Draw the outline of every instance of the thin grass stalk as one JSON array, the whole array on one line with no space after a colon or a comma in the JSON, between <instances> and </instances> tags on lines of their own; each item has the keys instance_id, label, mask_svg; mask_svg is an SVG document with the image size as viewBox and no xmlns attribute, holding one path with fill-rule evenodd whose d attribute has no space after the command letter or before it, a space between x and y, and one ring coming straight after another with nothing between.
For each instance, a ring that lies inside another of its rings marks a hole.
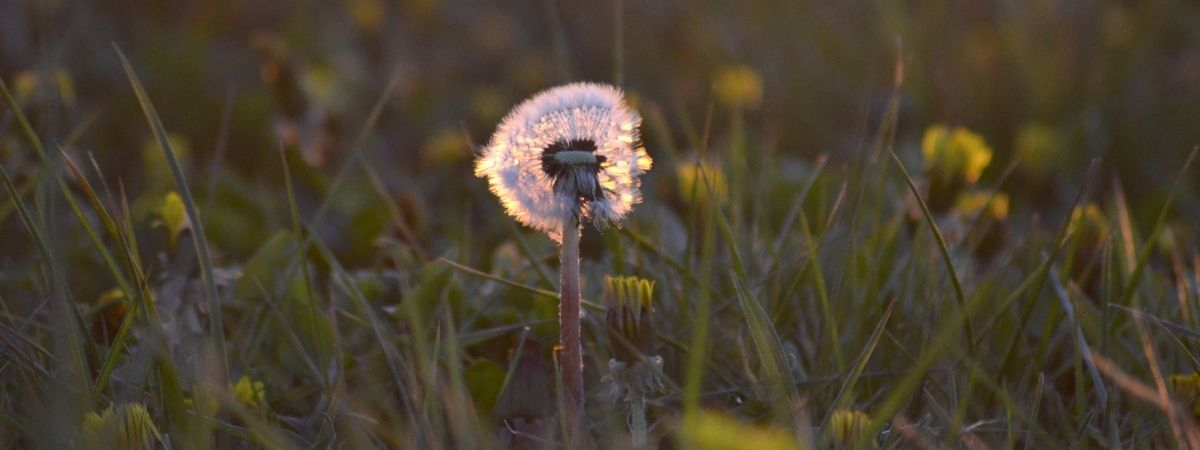
<instances>
[{"instance_id":1,"label":"thin grass stalk","mask_svg":"<svg viewBox=\"0 0 1200 450\"><path fill-rule=\"evenodd\" d=\"M332 389L332 385L329 374L330 367L320 344L315 319L318 315L317 308L317 299L313 292L314 285L307 255L307 247L304 237L292 178L287 162L287 156L282 145L280 145L279 152L289 208L292 231L292 237L295 242L297 259L300 267L304 286L305 297L309 312L306 323L311 349L314 353L319 369L317 374L327 394Z\"/></svg>"},{"instance_id":2,"label":"thin grass stalk","mask_svg":"<svg viewBox=\"0 0 1200 450\"><path fill-rule=\"evenodd\" d=\"M60 444L70 442L74 435L68 430L75 425L71 412L91 404L89 385L83 380L86 368L79 331L72 326L70 318L73 306L68 299L60 267L52 251L43 225L38 223L19 196L18 192L7 172L0 165L0 178L9 194L22 221L33 238L43 258L43 274L50 290L51 318L59 327L54 333L51 357L60 365L52 372L55 379L54 389L49 397L51 401L50 415L57 422L56 426L68 428L66 435L46 436L46 443Z\"/></svg>"}]
</instances>

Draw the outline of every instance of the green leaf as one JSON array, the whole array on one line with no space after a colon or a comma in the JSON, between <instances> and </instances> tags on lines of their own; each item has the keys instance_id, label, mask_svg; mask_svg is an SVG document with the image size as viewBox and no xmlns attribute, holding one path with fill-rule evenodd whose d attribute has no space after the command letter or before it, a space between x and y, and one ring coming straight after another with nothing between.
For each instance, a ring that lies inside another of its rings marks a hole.
<instances>
[{"instance_id":1,"label":"green leaf","mask_svg":"<svg viewBox=\"0 0 1200 450\"><path fill-rule=\"evenodd\" d=\"M291 294L302 292L303 288L303 281L297 272L292 273L287 280L286 290L279 290L282 286L284 271L297 256L292 233L288 231L278 231L259 247L244 266L242 275L234 286L234 293L238 298L247 299L260 299L262 294L257 285L261 285L270 294L282 294L291 298Z\"/></svg>"},{"instance_id":2,"label":"green leaf","mask_svg":"<svg viewBox=\"0 0 1200 450\"><path fill-rule=\"evenodd\" d=\"M469 366L464 373L464 381L478 411L483 415L490 415L500 394L505 379L505 370L497 364L489 360L480 359Z\"/></svg>"}]
</instances>

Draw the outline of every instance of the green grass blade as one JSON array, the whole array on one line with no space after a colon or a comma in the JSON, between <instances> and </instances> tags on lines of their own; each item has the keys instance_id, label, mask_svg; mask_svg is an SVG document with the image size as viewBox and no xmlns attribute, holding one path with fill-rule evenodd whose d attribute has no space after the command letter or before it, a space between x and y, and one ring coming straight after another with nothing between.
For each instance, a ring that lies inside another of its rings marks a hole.
<instances>
[{"instance_id":1,"label":"green grass blade","mask_svg":"<svg viewBox=\"0 0 1200 450\"><path fill-rule=\"evenodd\" d=\"M1022 307L1017 324L1019 330L1003 352L1005 356L999 373L1006 373L1014 362L1017 348L1022 336L1020 331L1030 320L1036 304L1036 300L1046 281L1051 266L1044 266L1035 272L1034 284L1030 292L1030 298ZM1066 219L1060 225L1055 238L1056 246L1048 258L1048 261L1055 261L1066 247L1070 236L1070 219L1072 215L1068 214ZM1088 193L1099 164L1098 159L1093 159L1085 176L1085 180L1076 194L1071 210L1076 210ZM1001 312L1006 310L1015 297L1011 296L1001 304Z\"/></svg>"},{"instance_id":2,"label":"green grass blade","mask_svg":"<svg viewBox=\"0 0 1200 450\"><path fill-rule=\"evenodd\" d=\"M796 382L786 358L781 350L782 346L780 339L771 319L758 301L750 295L749 288L735 275L731 274L738 302L746 321L753 343L762 365L766 381L773 389L772 402L777 420L790 415L792 405L797 401Z\"/></svg>"},{"instance_id":3,"label":"green grass blade","mask_svg":"<svg viewBox=\"0 0 1200 450\"><path fill-rule=\"evenodd\" d=\"M526 239L521 235L520 231L513 220L508 220L507 223L509 227L510 231L518 245L519 249L523 255L529 262L544 285L555 288L557 287L556 283L552 281L552 278L548 270L538 259L534 257Z\"/></svg>"},{"instance_id":4,"label":"green grass blade","mask_svg":"<svg viewBox=\"0 0 1200 450\"><path fill-rule=\"evenodd\" d=\"M40 174L35 173L26 180L17 190L17 195L21 197L28 195L41 179ZM10 202L0 203L0 223L4 222L10 214L16 210L16 201L10 199Z\"/></svg>"},{"instance_id":5,"label":"green grass blade","mask_svg":"<svg viewBox=\"0 0 1200 450\"><path fill-rule=\"evenodd\" d=\"M6 84L0 78L0 92L19 123L22 131L42 162L46 172L54 179L76 218L99 254L120 288L124 292L132 298L132 289L125 275L120 269L108 248L104 244L91 222L86 216L71 191L70 187L59 172L57 166L49 157L41 140L11 94Z\"/></svg>"},{"instance_id":6,"label":"green grass blade","mask_svg":"<svg viewBox=\"0 0 1200 450\"><path fill-rule=\"evenodd\" d=\"M873 409L871 423L864 434L869 437L877 435L886 422L890 420L917 389L926 375L938 360L953 350L956 339L961 339L961 329L959 325L981 309L986 303L981 296L972 299L962 308L955 310L948 320L943 321L931 341L926 344L923 351L907 374L892 388L878 407ZM858 440L857 450L864 449L868 440Z\"/></svg>"},{"instance_id":7,"label":"green grass blade","mask_svg":"<svg viewBox=\"0 0 1200 450\"><path fill-rule=\"evenodd\" d=\"M1200 149L1199 145L1190 152L1174 182L1166 201L1160 210L1146 244L1138 256L1137 263L1133 272L1124 288L1118 304L1129 307L1131 300L1142 277L1154 247L1151 243L1155 242L1161 233L1166 222L1166 217L1186 178L1186 176Z\"/></svg>"},{"instance_id":8,"label":"green grass blade","mask_svg":"<svg viewBox=\"0 0 1200 450\"><path fill-rule=\"evenodd\" d=\"M514 281L502 278L449 260L444 258L437 259L455 269L471 275L487 279L532 293L537 295L559 300L559 293L538 288ZM581 300L582 305L598 311L605 311L606 307L587 300Z\"/></svg>"},{"instance_id":9,"label":"green grass blade","mask_svg":"<svg viewBox=\"0 0 1200 450\"><path fill-rule=\"evenodd\" d=\"M392 334L384 329L383 323L357 286L353 279L345 270L324 242L316 236L315 230L310 227L305 228L311 237L316 250L328 261L335 277L336 283L362 311L370 326L372 334L383 353L393 381L400 392L407 392L407 387L403 377L405 366L393 342L386 337Z\"/></svg>"},{"instance_id":10,"label":"green grass blade","mask_svg":"<svg viewBox=\"0 0 1200 450\"><path fill-rule=\"evenodd\" d=\"M912 194L918 202L925 220L938 244L945 267L953 285L955 297L960 310L965 309L966 305L964 290L957 274L946 242L940 230L936 224L926 203L904 165L894 150L889 150L891 157L903 176ZM975 353L976 347L973 329L968 316L962 325L964 334L973 353Z\"/></svg>"},{"instance_id":11,"label":"green grass blade","mask_svg":"<svg viewBox=\"0 0 1200 450\"><path fill-rule=\"evenodd\" d=\"M6 170L0 164L0 176L20 216L43 258L43 264L51 298L51 319L54 323L53 336L53 354L60 367L55 372L53 390L50 394L51 413L60 425L73 424L72 415L75 409L90 407L92 393L84 378L87 371L80 333L76 326L78 320L72 303L68 298L60 266L51 249L43 226L39 224L24 203ZM69 440L74 434L69 430L64 430L65 436L50 437L52 443L56 439Z\"/></svg>"},{"instance_id":12,"label":"green grass blade","mask_svg":"<svg viewBox=\"0 0 1200 450\"><path fill-rule=\"evenodd\" d=\"M305 241L293 184L292 178L284 148L280 145L279 150L280 160L283 171L293 238L296 249L297 260L296 264L300 266L306 302L309 312L306 316L307 335L311 340L308 344L315 353L316 364L320 368L317 374L327 394L331 386L331 382L328 376L328 368L325 353L318 341L320 333L314 319L318 316L317 307L317 296L313 293L314 287L310 265L308 260Z\"/></svg>"},{"instance_id":13,"label":"green grass blade","mask_svg":"<svg viewBox=\"0 0 1200 450\"><path fill-rule=\"evenodd\" d=\"M114 43L114 49L118 56L143 112L157 142L164 153L169 166L172 177L184 203L186 213L192 227L195 247L201 270L201 276L209 309L210 331L218 353L218 372L224 379L228 379L227 346L225 341L221 300L214 279L211 257L204 227L193 197L164 127L140 80L128 60L118 47Z\"/></svg>"},{"instance_id":14,"label":"green grass blade","mask_svg":"<svg viewBox=\"0 0 1200 450\"><path fill-rule=\"evenodd\" d=\"M820 303L821 310L825 321L824 328L828 330L829 346L833 352L836 368L840 372L845 369L845 360L840 343L840 335L836 317L833 312L826 286L825 275L821 268L818 244L808 223L805 212L801 211L799 215L800 226L807 246L809 256L808 260Z\"/></svg>"},{"instance_id":15,"label":"green grass blade","mask_svg":"<svg viewBox=\"0 0 1200 450\"><path fill-rule=\"evenodd\" d=\"M858 356L850 373L846 378L833 401L831 410L835 411L848 408L852 402L853 398L851 394L884 333L891 317L899 298L893 298L888 304L883 314L863 349ZM830 416L826 415L825 419L819 428L825 429Z\"/></svg>"},{"instance_id":16,"label":"green grass blade","mask_svg":"<svg viewBox=\"0 0 1200 450\"><path fill-rule=\"evenodd\" d=\"M345 162L338 171L328 188L325 198L319 206L311 222L311 227L319 229L335 198L338 190L345 181L356 162L365 166L369 163L365 159L363 148L368 132L373 129L379 118L387 101L400 83L401 79L399 68L392 75L388 84L378 98L350 148L350 160Z\"/></svg>"}]
</instances>

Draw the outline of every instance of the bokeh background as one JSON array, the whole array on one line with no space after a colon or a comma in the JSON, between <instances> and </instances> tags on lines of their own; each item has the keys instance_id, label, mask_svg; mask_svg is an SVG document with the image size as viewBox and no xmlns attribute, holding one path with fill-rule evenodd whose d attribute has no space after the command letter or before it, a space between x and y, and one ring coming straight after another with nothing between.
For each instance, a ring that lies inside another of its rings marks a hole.
<instances>
[{"instance_id":1,"label":"bokeh background","mask_svg":"<svg viewBox=\"0 0 1200 450\"><path fill-rule=\"evenodd\" d=\"M1200 134L1200 6L1186 1L1108 2L1013 1L911 2L627 2L619 24L614 2L556 1L487 2L350 0L337 2L263 1L82 2L13 0L0 4L0 74L23 91L39 130L59 139L79 130L78 149L92 153L111 181L122 179L133 192L146 181L139 152L150 137L111 45L121 46L140 71L167 127L187 144L191 164L206 168L219 147L224 152L216 170L235 174L250 184L277 184L278 118L299 118L302 134L331 133L330 140L309 159L324 169L344 161L374 103L395 83L363 143L366 155L394 187L421 203L425 225L459 227L459 215L482 183L468 177L473 146L482 144L505 112L518 101L545 87L573 80L618 81L662 120L682 151L688 151L686 134L700 132L721 74L744 67L760 80L761 91L747 103L745 138L776 153L810 160L823 153L836 159L851 159L878 125L891 91L897 57L905 64L899 111L898 148L917 141L926 125L936 122L965 126L982 134L997 152L985 179L996 177L1008 161L1025 151L1015 208L1056 207L1071 196L1091 158L1101 158L1104 187L1119 179L1139 219L1149 221L1162 201L1169 181ZM1194 179L1185 191L1181 208L1191 217L1200 217ZM9 135L1 153L7 162L25 158ZM664 150L654 133L647 133L651 155ZM251 228L238 246L258 241ZM728 110L716 109L718 124Z\"/></svg>"},{"instance_id":2,"label":"bokeh background","mask_svg":"<svg viewBox=\"0 0 1200 450\"><path fill-rule=\"evenodd\" d=\"M404 287L446 289L477 331L532 322L544 345L553 343L553 308L464 275L455 282L432 261L441 256L532 285L539 262L554 263L554 247L539 235L515 230L482 180L471 175L474 155L510 107L542 89L574 80L620 84L644 117L643 138L656 166L645 179L646 204L634 213L631 226L689 267L720 265L714 279L730 318L735 290L724 274L739 244L753 259L784 243L786 257L758 263L755 281L776 288L772 314L786 341L792 332L816 375L838 371L820 337L807 262L782 262L810 247L785 218L815 167L827 167L805 207L819 236L834 224L827 264L841 271L844 250L867 241L862 261L923 248L925 264L904 278L901 256L879 269L877 284L845 287L841 313L879 312L884 291L913 273L926 289L898 308L902 342L920 350L930 319L946 311L934 298L941 267L901 183L879 187L880 217L859 241L852 219L827 217L846 192L873 199L874 179L857 164L880 155L878 143L891 146L922 184L922 136L932 124L960 125L979 134L995 154L978 185L993 186L1019 160L1002 188L1011 201L1009 253L1020 276L990 265L978 292L998 297L1033 272L1058 225L1066 219L1093 160L1099 161L1089 195L1098 223L1124 228L1096 234L1132 269L1134 244L1194 249L1200 221L1200 176L1184 175L1161 242L1140 242L1151 230L1188 154L1200 140L1200 3L1182 0L1116 1L604 1L547 0L479 1L399 0L292 1L228 0L134 1L0 0L0 75L53 154L62 146L116 211L124 197L159 299L186 299L196 311L179 326L204 335L192 245L176 245L179 231L163 211L163 197L174 187L163 152L155 142L114 47L126 54L159 113L192 187L227 294L228 332L241 366L267 382L273 410L296 416L309 413L318 389L302 378L298 353L263 354L252 339L263 307L246 273L276 281L273 293L291 295L296 281L271 272L291 260L291 218L283 167L290 169L300 215L381 310L393 315ZM72 300L88 307L103 303L114 284L6 106L0 109L0 161L31 204L36 204L63 264ZM0 194L0 290L7 317L41 317L36 247L5 194ZM659 298L689 300L696 290L661 263L629 255L645 241L589 229L584 237L585 274L596 297L601 275L630 272L627 262L660 282ZM708 201L726 208L741 242L717 248L715 263L701 261L698 242L716 234L700 225ZM1046 359L1063 369L1051 380L1068 398L1075 392L1069 336L1063 333ZM345 347L362 351L362 373L385 373L362 322L349 324ZM717 199L688 200L698 159L714 168ZM469 357L503 364L512 342L499 338L470 343ZM876 318L850 319L841 342L859 344L872 332ZM1176 274L1156 252L1152 293L1168 292ZM327 255L311 256L321 271L317 291L336 291ZM1000 381L1037 379L1035 367L998 372ZM322 423L286 424L317 443ZM663 328L681 342L689 336L691 324L678 321ZM909 209L904 233L883 215ZM668 372L679 377L683 352L668 355ZM90 331L106 319L99 307L85 316ZM1181 310L1163 295L1150 302L1161 311ZM849 262L844 270L870 273L878 264ZM790 294L807 298L806 310L789 310ZM1127 322L1112 339L1137 342ZM1196 253L1167 251L1181 268ZM287 348L284 333L271 329L272 346ZM327 300L353 310L345 295L334 293ZM1138 422L1122 423L1123 434L1138 436ZM750 391L751 381L713 388ZM22 390L14 377L3 382L9 393ZM1131 351L1124 367L1138 367L1140 355ZM894 354L884 368L908 366ZM1062 318L1038 309L1035 321ZM1174 354L1172 363L1186 373L1184 358ZM1015 343L1026 323L1011 326ZM1079 425L1100 419L1078 413ZM95 330L98 349L109 341ZM257 366L253 357L279 358ZM1181 323L1195 322L1184 307Z\"/></svg>"}]
</instances>

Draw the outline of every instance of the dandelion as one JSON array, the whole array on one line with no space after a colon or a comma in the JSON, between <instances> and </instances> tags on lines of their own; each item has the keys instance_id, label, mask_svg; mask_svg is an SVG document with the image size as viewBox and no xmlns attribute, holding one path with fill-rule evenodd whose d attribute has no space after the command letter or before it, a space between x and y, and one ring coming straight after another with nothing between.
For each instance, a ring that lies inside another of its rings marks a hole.
<instances>
[{"instance_id":1,"label":"dandelion","mask_svg":"<svg viewBox=\"0 0 1200 450\"><path fill-rule=\"evenodd\" d=\"M81 448L108 449L153 449L162 438L149 413L144 406L138 403L130 403L107 408L101 413L88 412L84 418Z\"/></svg>"},{"instance_id":2,"label":"dandelion","mask_svg":"<svg viewBox=\"0 0 1200 450\"><path fill-rule=\"evenodd\" d=\"M625 406L629 414L629 421L632 432L632 448L637 449L647 448L647 425L645 412L647 396L663 389L661 376L663 360L654 350L654 333L652 301L653 282L635 277L605 277L605 299L609 305L606 318L607 332L615 357L609 361L610 374L605 379L610 382L610 394Z\"/></svg>"},{"instance_id":3,"label":"dandelion","mask_svg":"<svg viewBox=\"0 0 1200 450\"><path fill-rule=\"evenodd\" d=\"M265 405L265 384L261 381L255 380L247 376L243 375L236 384L231 384L230 389L235 399L240 403L246 406L256 408Z\"/></svg>"},{"instance_id":4,"label":"dandelion","mask_svg":"<svg viewBox=\"0 0 1200 450\"><path fill-rule=\"evenodd\" d=\"M933 125L928 128L923 136L922 151L929 180L927 199L930 210L939 213L944 212L953 205L959 194L976 182L991 160L993 152L980 135L961 127L951 128L944 125Z\"/></svg>"},{"instance_id":5,"label":"dandelion","mask_svg":"<svg viewBox=\"0 0 1200 450\"><path fill-rule=\"evenodd\" d=\"M487 179L491 190L501 201L507 213L526 225L543 232L561 244L560 338L562 346L562 369L567 417L573 429L583 409L582 350L580 343L579 248L580 223L586 219L601 227L608 225L618 226L641 198L639 177L650 169L652 163L639 138L640 115L625 103L621 90L611 86L591 83L574 83L547 90L520 104L504 118L476 162L475 175Z\"/></svg>"},{"instance_id":6,"label":"dandelion","mask_svg":"<svg viewBox=\"0 0 1200 450\"><path fill-rule=\"evenodd\" d=\"M640 144L639 134L640 116L625 103L621 91L611 86L589 83L575 83L547 90L520 104L504 118L476 163L475 174L488 179L492 192L499 197L508 213L522 223L550 235L555 241L562 241L561 227L564 215L574 215L576 219L586 218L601 226L608 224L618 225L641 199L639 176L650 169L652 161Z\"/></svg>"},{"instance_id":7,"label":"dandelion","mask_svg":"<svg viewBox=\"0 0 1200 450\"><path fill-rule=\"evenodd\" d=\"M859 440L867 438L864 434L869 426L871 419L869 415L861 411L840 409L833 412L829 420L829 428L827 432L827 437L834 448L849 448L859 446ZM868 441L869 448L878 448L874 441Z\"/></svg>"}]
</instances>

